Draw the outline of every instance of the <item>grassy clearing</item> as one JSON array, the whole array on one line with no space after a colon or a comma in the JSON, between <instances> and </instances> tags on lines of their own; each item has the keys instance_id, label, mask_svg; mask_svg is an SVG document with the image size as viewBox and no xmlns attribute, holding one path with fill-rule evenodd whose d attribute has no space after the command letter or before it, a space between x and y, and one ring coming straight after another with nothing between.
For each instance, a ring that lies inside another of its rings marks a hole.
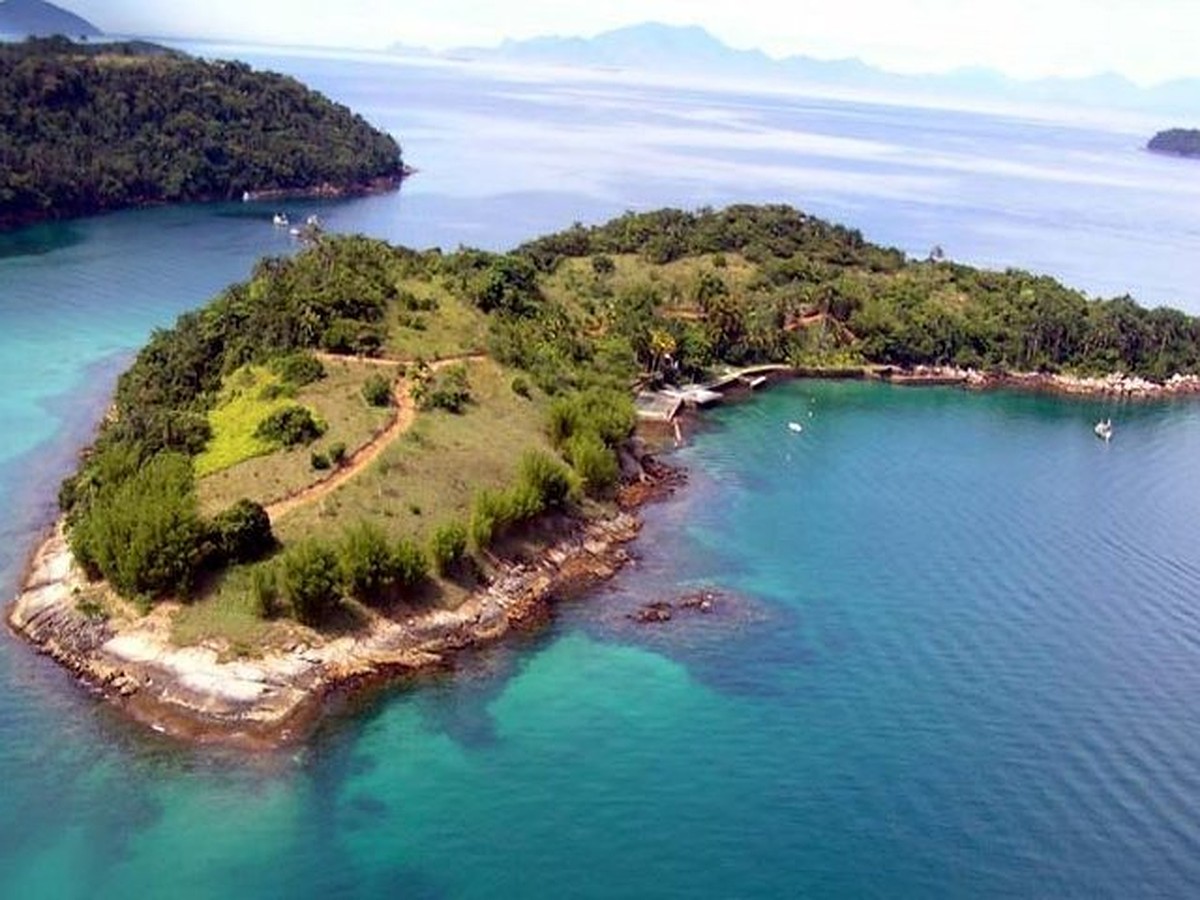
<instances>
[{"instance_id":1,"label":"grassy clearing","mask_svg":"<svg viewBox=\"0 0 1200 900\"><path fill-rule=\"evenodd\" d=\"M687 313L695 311L694 293L701 273L708 272L724 280L733 293L743 292L756 271L753 265L738 254L710 254L705 256L681 259L662 266L650 267L636 255L613 255L614 270L610 274L602 276L595 273L589 258L569 259L563 261L553 276L545 280L543 288L547 295L573 308L581 307L590 314L598 299L606 295L617 296L636 287L649 286L658 292L666 312Z\"/></svg>"},{"instance_id":2,"label":"grassy clearing","mask_svg":"<svg viewBox=\"0 0 1200 900\"><path fill-rule=\"evenodd\" d=\"M295 402L284 394L271 397L266 393L283 385L279 375L262 366L245 366L226 378L218 401L208 416L212 437L203 453L196 458L195 471L199 478L231 467L245 460L270 453L274 449L272 444L255 436L254 432L260 422L271 414Z\"/></svg>"},{"instance_id":3,"label":"grassy clearing","mask_svg":"<svg viewBox=\"0 0 1200 900\"><path fill-rule=\"evenodd\" d=\"M460 415L438 410L418 413L415 423L373 465L325 499L287 515L276 525L277 536L285 542L300 537L335 538L347 524L366 518L379 524L393 539L405 536L424 542L433 527L451 519L466 520L472 494L480 487L502 487L513 481L521 452L532 447L548 448L542 425L545 400L535 392L530 400L517 396L510 387L515 373L487 360L469 364L469 375L472 400Z\"/></svg>"},{"instance_id":4,"label":"grassy clearing","mask_svg":"<svg viewBox=\"0 0 1200 900\"><path fill-rule=\"evenodd\" d=\"M252 655L268 649L284 647L305 636L305 629L291 619L266 620L258 614L250 587L249 567L238 567L225 572L218 586L193 603L183 606L172 619L172 641L179 645L192 645L209 641L223 642L234 656Z\"/></svg>"},{"instance_id":5,"label":"grassy clearing","mask_svg":"<svg viewBox=\"0 0 1200 900\"><path fill-rule=\"evenodd\" d=\"M401 288L422 300L433 300L438 308L428 311L410 311L395 303L390 306L387 315L388 339L385 346L385 354L391 358L412 359L419 357L429 360L480 352L486 348L488 325L486 317L474 306L450 293L442 285L416 280L401 282Z\"/></svg>"},{"instance_id":6,"label":"grassy clearing","mask_svg":"<svg viewBox=\"0 0 1200 900\"><path fill-rule=\"evenodd\" d=\"M312 451L327 452L332 445L342 443L348 455L367 442L390 421L393 410L368 406L362 395L362 386L371 375L384 372L390 379L395 373L391 370L353 359L325 361L326 377L299 390L294 399L283 399L282 405L298 402L312 409L327 426L325 434L311 445L290 450L278 450L242 460L234 465L210 473L199 480L198 489L202 510L210 514L226 507L244 496L263 504L296 491L317 480L323 473L314 470L311 464ZM256 418L246 415L239 421L251 434L263 415L274 410L269 408Z\"/></svg>"},{"instance_id":7,"label":"grassy clearing","mask_svg":"<svg viewBox=\"0 0 1200 900\"><path fill-rule=\"evenodd\" d=\"M282 542L311 537L330 542L338 540L347 526L361 520L375 521L393 541L406 536L424 545L435 526L454 519L466 523L473 494L480 487L503 488L515 480L521 454L530 447L550 449L542 427L546 400L535 391L529 400L518 396L510 388L515 373L487 360L470 364L469 373L473 401L458 416L440 410L419 413L413 427L394 443L375 463L325 499L293 511L276 524L275 533ZM306 632L291 621L265 622L257 618L249 586L248 568L231 571L199 599L179 612L173 627L174 640L185 644L214 639L228 642L234 654L285 643ZM416 603L453 608L467 596L469 587L441 578L430 583ZM273 461L278 466L288 454L279 454L242 464L241 468Z\"/></svg>"}]
</instances>

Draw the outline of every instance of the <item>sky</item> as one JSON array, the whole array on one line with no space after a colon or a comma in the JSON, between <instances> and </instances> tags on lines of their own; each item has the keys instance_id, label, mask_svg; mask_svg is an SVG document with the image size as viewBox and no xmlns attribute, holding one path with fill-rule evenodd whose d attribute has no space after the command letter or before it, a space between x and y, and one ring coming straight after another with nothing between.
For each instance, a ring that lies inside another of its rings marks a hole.
<instances>
[{"instance_id":1,"label":"sky","mask_svg":"<svg viewBox=\"0 0 1200 900\"><path fill-rule=\"evenodd\" d=\"M523 38L550 34L590 36L609 29L647 21L702 26L729 45L742 49L758 48L775 57L803 55L824 59L855 57L895 72L933 72L962 67L987 67L1020 78L1073 77L1114 71L1144 85L1174 78L1199 76L1200 0L737 0L507 0L503 4L470 0L439 0L435 3L394 0L182 0L57 0L58 5L82 15L110 33L380 49L395 43L435 48L495 45L505 38Z\"/></svg>"}]
</instances>

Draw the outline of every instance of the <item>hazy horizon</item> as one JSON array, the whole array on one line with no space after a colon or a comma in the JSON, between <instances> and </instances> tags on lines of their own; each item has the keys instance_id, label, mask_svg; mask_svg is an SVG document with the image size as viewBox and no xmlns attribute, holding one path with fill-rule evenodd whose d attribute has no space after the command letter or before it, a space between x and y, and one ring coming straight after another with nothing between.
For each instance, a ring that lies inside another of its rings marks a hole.
<instances>
[{"instance_id":1,"label":"hazy horizon","mask_svg":"<svg viewBox=\"0 0 1200 900\"><path fill-rule=\"evenodd\" d=\"M547 36L590 37L622 27L653 22L682 26L698 25L734 49L758 49L774 58L801 55L825 60L854 58L894 73L938 73L964 68L989 68L1015 78L1078 77L1114 72L1142 85L1200 76L1200 58L1194 54L1189 36L1200 32L1200 4L1186 6L1173 0L1013 0L1002 9L976 0L841 0L836 4L814 0L798 0L781 21L775 6L763 0L747 0L737 5L679 0L616 0L605 5L523 0L499 8L467 0L445 0L436 7L380 0L342 0L331 17L328 4L307 0L261 0L253 5L225 0L167 6L139 0L61 0L57 5L85 17L109 33L382 50L395 43L441 50L466 46L495 46L505 40Z\"/></svg>"}]
</instances>

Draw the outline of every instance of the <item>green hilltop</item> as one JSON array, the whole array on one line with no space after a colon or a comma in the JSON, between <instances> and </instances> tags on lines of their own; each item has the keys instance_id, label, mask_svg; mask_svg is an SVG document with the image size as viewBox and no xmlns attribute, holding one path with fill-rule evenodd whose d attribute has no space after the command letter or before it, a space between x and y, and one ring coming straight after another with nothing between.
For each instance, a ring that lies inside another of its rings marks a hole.
<instances>
[{"instance_id":1,"label":"green hilltop","mask_svg":"<svg viewBox=\"0 0 1200 900\"><path fill-rule=\"evenodd\" d=\"M241 62L208 62L146 43L74 44L62 37L0 46L0 226L89 214L143 204L239 198L247 191L307 191L352 192L398 181L404 173L399 144L355 114L287 76L255 71Z\"/></svg>"}]
</instances>

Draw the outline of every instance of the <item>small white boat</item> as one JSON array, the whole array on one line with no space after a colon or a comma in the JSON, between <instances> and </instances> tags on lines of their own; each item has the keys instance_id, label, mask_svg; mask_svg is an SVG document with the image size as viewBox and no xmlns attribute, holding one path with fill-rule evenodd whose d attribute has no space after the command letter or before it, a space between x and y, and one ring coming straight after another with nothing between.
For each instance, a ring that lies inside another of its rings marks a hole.
<instances>
[{"instance_id":1,"label":"small white boat","mask_svg":"<svg viewBox=\"0 0 1200 900\"><path fill-rule=\"evenodd\" d=\"M1113 434L1113 427L1111 419L1105 419L1097 422L1094 427L1094 432L1096 436L1106 441L1110 440Z\"/></svg>"},{"instance_id":2,"label":"small white boat","mask_svg":"<svg viewBox=\"0 0 1200 900\"><path fill-rule=\"evenodd\" d=\"M803 426L799 422L791 421L787 426L790 431L794 433L801 433L803 430Z\"/></svg>"},{"instance_id":3,"label":"small white boat","mask_svg":"<svg viewBox=\"0 0 1200 900\"><path fill-rule=\"evenodd\" d=\"M273 217L273 224L278 227L286 227L290 225L287 213L275 213Z\"/></svg>"}]
</instances>

